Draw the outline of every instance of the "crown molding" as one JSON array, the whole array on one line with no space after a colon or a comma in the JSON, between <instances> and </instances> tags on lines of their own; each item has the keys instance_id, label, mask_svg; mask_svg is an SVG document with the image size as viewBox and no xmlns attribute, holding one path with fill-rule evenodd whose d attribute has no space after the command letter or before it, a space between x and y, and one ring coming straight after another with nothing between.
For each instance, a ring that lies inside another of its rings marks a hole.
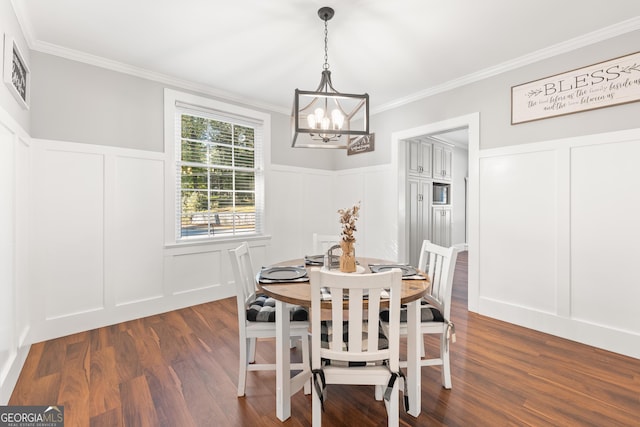
<instances>
[{"instance_id":1,"label":"crown molding","mask_svg":"<svg viewBox=\"0 0 640 427\"><path fill-rule=\"evenodd\" d=\"M568 40L533 52L479 71L412 94L406 97L400 98L371 110L371 114L375 114L392 109L472 83L476 82L546 59L606 40L640 29L640 16L621 22Z\"/></svg>"},{"instance_id":2,"label":"crown molding","mask_svg":"<svg viewBox=\"0 0 640 427\"><path fill-rule=\"evenodd\" d=\"M371 109L371 115L376 114L389 110L485 79L546 59L640 29L640 15L621 22L568 40L533 52L462 77L443 83L395 100ZM194 83L189 81L147 70L86 53L39 41L35 39L32 26L20 0L10 0L29 47L32 50L41 52L100 67L192 91L234 102L286 115L290 114L290 108L269 104L253 99L248 99L226 91L206 85Z\"/></svg>"}]
</instances>

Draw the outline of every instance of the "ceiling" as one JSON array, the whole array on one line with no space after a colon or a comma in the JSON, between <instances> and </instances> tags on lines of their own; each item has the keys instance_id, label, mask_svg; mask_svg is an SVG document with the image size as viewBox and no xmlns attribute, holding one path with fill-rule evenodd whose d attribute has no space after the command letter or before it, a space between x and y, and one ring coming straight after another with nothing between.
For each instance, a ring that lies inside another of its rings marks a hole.
<instances>
[{"instance_id":1,"label":"ceiling","mask_svg":"<svg viewBox=\"0 0 640 427\"><path fill-rule=\"evenodd\" d=\"M540 50L560 45L576 47L576 39L595 41L640 28L640 1L634 0L524 0L280 0L276 1L256 0L11 0L31 49L63 56L165 81L182 82L203 91L279 111L290 111L294 89L314 90L318 85L324 59L324 26L316 11L323 6L332 6L336 12L329 24L328 57L334 85L342 93L369 93L373 112L396 105L441 87L514 64L522 64L524 58L540 58Z\"/></svg>"}]
</instances>

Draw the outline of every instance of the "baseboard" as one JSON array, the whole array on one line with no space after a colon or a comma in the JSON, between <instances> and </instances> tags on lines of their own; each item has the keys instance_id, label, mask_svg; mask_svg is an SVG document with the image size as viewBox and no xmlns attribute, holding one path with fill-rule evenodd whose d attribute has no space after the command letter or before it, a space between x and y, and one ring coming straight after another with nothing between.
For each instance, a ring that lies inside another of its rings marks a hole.
<instances>
[{"instance_id":1,"label":"baseboard","mask_svg":"<svg viewBox=\"0 0 640 427\"><path fill-rule=\"evenodd\" d=\"M640 336L632 332L596 324L580 319L565 317L549 312L545 312L488 298L481 298L479 314L552 335L640 360Z\"/></svg>"},{"instance_id":2,"label":"baseboard","mask_svg":"<svg viewBox=\"0 0 640 427\"><path fill-rule=\"evenodd\" d=\"M20 374L30 350L30 344L19 348L11 364L7 375L0 385L0 405L7 405L10 399Z\"/></svg>"}]
</instances>

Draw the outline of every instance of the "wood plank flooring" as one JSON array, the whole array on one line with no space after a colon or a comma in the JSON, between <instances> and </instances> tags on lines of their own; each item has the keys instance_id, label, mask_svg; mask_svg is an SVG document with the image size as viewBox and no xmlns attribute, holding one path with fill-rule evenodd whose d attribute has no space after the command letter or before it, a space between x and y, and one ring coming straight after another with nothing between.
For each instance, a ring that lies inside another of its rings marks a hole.
<instances>
[{"instance_id":1,"label":"wood plank flooring","mask_svg":"<svg viewBox=\"0 0 640 427\"><path fill-rule=\"evenodd\" d=\"M246 397L236 398L238 340L235 299L226 299L85 332L33 345L11 398L9 405L65 405L66 427L136 426L310 426L311 399L300 392L292 398L292 418L282 424L275 416L275 376L273 372L248 372ZM440 367L422 368L422 415L416 419L402 412L401 426L640 426L640 361L467 312L467 256L461 253L455 274L453 318L456 325L457 341L452 348L452 391L440 387ZM371 387L330 386L324 416L324 426L386 426L386 414L382 403L375 401ZM267 340L258 343L257 361L275 361L274 342ZM437 350L435 337L427 337L427 352ZM293 348L292 359L300 360L300 352Z\"/></svg>"}]
</instances>

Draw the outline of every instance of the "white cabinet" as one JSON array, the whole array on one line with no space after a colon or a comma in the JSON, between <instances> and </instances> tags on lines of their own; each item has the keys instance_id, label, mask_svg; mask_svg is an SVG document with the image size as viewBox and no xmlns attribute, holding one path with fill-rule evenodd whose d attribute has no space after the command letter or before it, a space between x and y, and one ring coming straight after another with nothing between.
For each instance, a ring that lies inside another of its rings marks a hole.
<instances>
[{"instance_id":1,"label":"white cabinet","mask_svg":"<svg viewBox=\"0 0 640 427\"><path fill-rule=\"evenodd\" d=\"M430 143L419 141L408 141L407 152L408 153L407 160L407 169L408 175L412 175L417 177L428 178L432 177L432 144Z\"/></svg>"},{"instance_id":2,"label":"white cabinet","mask_svg":"<svg viewBox=\"0 0 640 427\"><path fill-rule=\"evenodd\" d=\"M409 264L417 266L420 251L423 240L430 238L431 226L430 218L431 202L431 184L430 180L424 180L409 176L407 182L406 190L407 208L407 218L409 229L409 233L408 237L409 243Z\"/></svg>"},{"instance_id":3,"label":"white cabinet","mask_svg":"<svg viewBox=\"0 0 640 427\"><path fill-rule=\"evenodd\" d=\"M448 247L452 245L452 210L451 206L434 206L432 209L432 233L431 240L432 242L441 246Z\"/></svg>"},{"instance_id":4,"label":"white cabinet","mask_svg":"<svg viewBox=\"0 0 640 427\"><path fill-rule=\"evenodd\" d=\"M433 144L433 167L432 171L434 179L445 180L452 180L453 149L451 147L439 144Z\"/></svg>"},{"instance_id":5,"label":"white cabinet","mask_svg":"<svg viewBox=\"0 0 640 427\"><path fill-rule=\"evenodd\" d=\"M429 142L417 140L408 140L407 144L406 171L406 215L408 230L407 236L409 253L408 262L415 267L418 263L421 247L424 240L429 240L441 246L451 246L452 238L452 211L450 203L451 185L447 181L452 179L453 148L449 146L438 142ZM434 182L439 190L435 202L443 205L434 204Z\"/></svg>"}]
</instances>

